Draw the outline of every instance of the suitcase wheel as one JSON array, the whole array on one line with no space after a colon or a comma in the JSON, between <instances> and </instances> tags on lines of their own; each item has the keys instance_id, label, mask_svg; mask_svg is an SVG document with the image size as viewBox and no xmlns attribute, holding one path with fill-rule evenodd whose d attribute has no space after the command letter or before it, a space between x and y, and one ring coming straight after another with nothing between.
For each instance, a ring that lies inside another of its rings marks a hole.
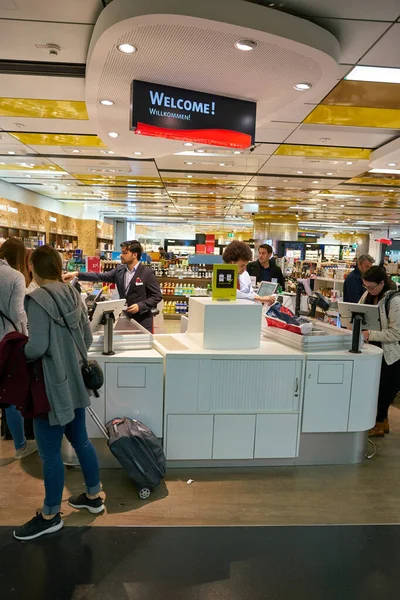
<instances>
[{"instance_id":1,"label":"suitcase wheel","mask_svg":"<svg viewBox=\"0 0 400 600\"><path fill-rule=\"evenodd\" d=\"M138 492L139 498L143 500L147 500L150 496L151 495L151 491L150 488L146 487L141 487Z\"/></svg>"}]
</instances>

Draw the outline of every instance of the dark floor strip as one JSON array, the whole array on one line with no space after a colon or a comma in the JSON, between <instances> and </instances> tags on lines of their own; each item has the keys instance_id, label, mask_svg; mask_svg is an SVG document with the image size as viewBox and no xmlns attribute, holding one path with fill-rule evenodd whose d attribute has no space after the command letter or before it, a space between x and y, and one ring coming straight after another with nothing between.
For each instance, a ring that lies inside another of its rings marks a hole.
<instances>
[{"instance_id":1,"label":"dark floor strip","mask_svg":"<svg viewBox=\"0 0 400 600\"><path fill-rule=\"evenodd\" d=\"M392 600L399 597L400 547L400 526L343 526L325 527L162 528L68 528L34 542L21 543L12 539L12 528L0 528L0 600L257 600Z\"/></svg>"}]
</instances>

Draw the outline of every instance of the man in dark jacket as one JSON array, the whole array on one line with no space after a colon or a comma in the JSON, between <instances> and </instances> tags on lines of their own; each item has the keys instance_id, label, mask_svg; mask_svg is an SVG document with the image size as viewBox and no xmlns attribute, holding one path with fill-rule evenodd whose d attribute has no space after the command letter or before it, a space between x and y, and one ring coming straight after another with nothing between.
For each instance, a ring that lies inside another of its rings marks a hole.
<instances>
[{"instance_id":1,"label":"man in dark jacket","mask_svg":"<svg viewBox=\"0 0 400 600\"><path fill-rule=\"evenodd\" d=\"M362 275L373 266L374 258L367 254L362 254L358 259L356 267L346 278L344 284L344 302L358 303L365 291L363 287Z\"/></svg>"},{"instance_id":2,"label":"man in dark jacket","mask_svg":"<svg viewBox=\"0 0 400 600\"><path fill-rule=\"evenodd\" d=\"M121 265L110 271L102 273L87 273L77 272L69 273L63 277L64 281L69 281L76 277L81 281L115 283L121 299L125 298L127 302L127 314L136 321L151 332L153 327L153 316L151 312L151 308L156 308L158 303L162 300L162 295L160 291L160 286L152 270L140 263L142 252L142 246L135 240L123 242L121 245Z\"/></svg>"},{"instance_id":3,"label":"man in dark jacket","mask_svg":"<svg viewBox=\"0 0 400 600\"><path fill-rule=\"evenodd\" d=\"M247 265L247 270L250 276L256 277L256 282L266 281L269 282L275 278L284 291L285 287L284 277L280 268L276 265L275 260L272 259L273 249L269 244L261 244L258 249L259 257L257 261L251 262Z\"/></svg>"}]
</instances>

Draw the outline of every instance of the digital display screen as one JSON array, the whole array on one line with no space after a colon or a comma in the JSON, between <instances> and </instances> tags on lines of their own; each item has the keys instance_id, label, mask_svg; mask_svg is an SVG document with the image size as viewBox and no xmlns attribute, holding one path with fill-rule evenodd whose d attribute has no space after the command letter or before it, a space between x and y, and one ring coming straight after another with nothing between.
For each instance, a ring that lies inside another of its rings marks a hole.
<instances>
[{"instance_id":1,"label":"digital display screen","mask_svg":"<svg viewBox=\"0 0 400 600\"><path fill-rule=\"evenodd\" d=\"M259 287L258 294L260 296L269 296L274 294L277 288L277 284L276 283L268 282L261 282Z\"/></svg>"}]
</instances>

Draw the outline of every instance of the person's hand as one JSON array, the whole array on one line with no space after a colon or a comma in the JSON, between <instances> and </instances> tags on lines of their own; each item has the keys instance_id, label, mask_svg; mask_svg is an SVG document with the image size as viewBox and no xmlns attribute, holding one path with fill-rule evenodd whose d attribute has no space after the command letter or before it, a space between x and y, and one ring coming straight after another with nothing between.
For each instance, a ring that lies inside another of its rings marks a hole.
<instances>
[{"instance_id":1,"label":"person's hand","mask_svg":"<svg viewBox=\"0 0 400 600\"><path fill-rule=\"evenodd\" d=\"M135 314L139 312L139 308L138 304L133 304L127 308L127 312L131 314Z\"/></svg>"},{"instance_id":2,"label":"person's hand","mask_svg":"<svg viewBox=\"0 0 400 600\"><path fill-rule=\"evenodd\" d=\"M264 304L268 304L269 306L275 303L276 299L275 296L255 296L255 300Z\"/></svg>"},{"instance_id":3,"label":"person's hand","mask_svg":"<svg viewBox=\"0 0 400 600\"><path fill-rule=\"evenodd\" d=\"M63 282L66 283L70 282L71 281L78 276L79 272L77 271L73 271L75 272L69 272L63 275L62 278Z\"/></svg>"},{"instance_id":4,"label":"person's hand","mask_svg":"<svg viewBox=\"0 0 400 600\"><path fill-rule=\"evenodd\" d=\"M367 331L363 331L362 334L365 342L368 342L369 340L370 333L367 329Z\"/></svg>"}]
</instances>

